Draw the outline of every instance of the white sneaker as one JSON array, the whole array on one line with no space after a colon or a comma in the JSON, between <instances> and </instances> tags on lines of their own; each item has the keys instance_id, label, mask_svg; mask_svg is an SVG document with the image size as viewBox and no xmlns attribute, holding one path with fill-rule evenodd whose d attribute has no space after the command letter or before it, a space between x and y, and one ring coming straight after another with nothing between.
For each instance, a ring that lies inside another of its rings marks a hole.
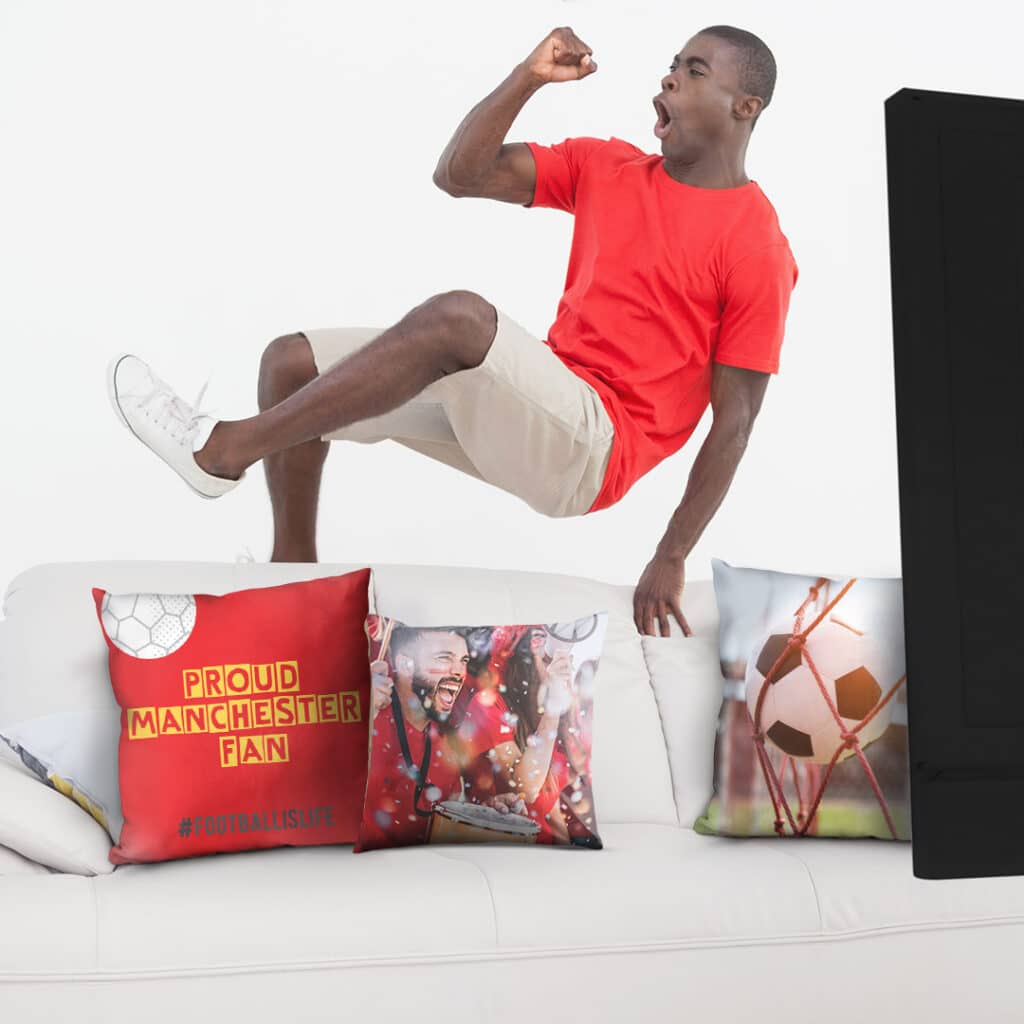
<instances>
[{"instance_id":1,"label":"white sneaker","mask_svg":"<svg viewBox=\"0 0 1024 1024\"><path fill-rule=\"evenodd\" d=\"M192 407L182 399L138 357L125 353L115 356L108 365L107 374L108 391L113 406L123 424L141 441L182 477L192 490L206 498L216 498L233 489L246 474L235 480L209 474L199 466L194 456L205 444L218 420L198 408L206 389L205 383Z\"/></svg>"}]
</instances>

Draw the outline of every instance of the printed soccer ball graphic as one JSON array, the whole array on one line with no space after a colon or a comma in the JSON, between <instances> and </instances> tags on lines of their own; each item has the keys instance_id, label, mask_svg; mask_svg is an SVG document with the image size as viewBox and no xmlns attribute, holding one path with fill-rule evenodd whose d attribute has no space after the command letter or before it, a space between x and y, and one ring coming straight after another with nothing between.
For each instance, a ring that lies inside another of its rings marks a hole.
<instances>
[{"instance_id":1,"label":"printed soccer ball graphic","mask_svg":"<svg viewBox=\"0 0 1024 1024\"><path fill-rule=\"evenodd\" d=\"M878 648L866 634L843 622L839 616L828 616L809 632L804 648L795 647L788 652L769 681L765 678L793 635L792 617L778 622L754 645L747 663L745 683L746 701L753 722L759 692L768 686L761 710L760 727L773 747L794 758L827 765L841 743L840 728L807 661L808 655L848 732L853 729L878 703L885 693L878 669L884 663ZM857 734L862 749L883 734L892 720L893 704L892 700ZM854 755L853 747L843 748L836 763ZM809 615L804 623L814 621Z\"/></svg>"},{"instance_id":2,"label":"printed soccer ball graphic","mask_svg":"<svg viewBox=\"0 0 1024 1024\"><path fill-rule=\"evenodd\" d=\"M149 659L164 657L179 649L191 635L196 622L196 604L193 596L169 594L114 594L106 593L101 604L101 620L109 638L119 649L135 657Z\"/></svg>"}]
</instances>

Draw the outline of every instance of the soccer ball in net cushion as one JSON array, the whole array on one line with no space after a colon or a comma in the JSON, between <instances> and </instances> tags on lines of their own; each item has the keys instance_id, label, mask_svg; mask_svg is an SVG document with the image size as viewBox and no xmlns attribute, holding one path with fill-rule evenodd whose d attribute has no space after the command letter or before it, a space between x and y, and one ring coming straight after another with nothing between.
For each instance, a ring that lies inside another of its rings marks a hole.
<instances>
[{"instance_id":1,"label":"soccer ball in net cushion","mask_svg":"<svg viewBox=\"0 0 1024 1024\"><path fill-rule=\"evenodd\" d=\"M793 758L828 765L837 748L843 745L842 730L851 731L872 711L884 696L881 673L882 653L869 636L832 614L813 627L802 645L785 650L794 633L792 617L777 621L755 644L748 659L745 683L746 702L752 719L770 745ZM862 749L880 736L891 723L893 704L891 700L857 733ZM854 747L847 746L838 754L837 763L855 755ZM756 708L759 694L766 689L758 722ZM843 726L836 719L825 698L826 693L835 707ZM782 659L772 672L773 664L783 655Z\"/></svg>"}]
</instances>

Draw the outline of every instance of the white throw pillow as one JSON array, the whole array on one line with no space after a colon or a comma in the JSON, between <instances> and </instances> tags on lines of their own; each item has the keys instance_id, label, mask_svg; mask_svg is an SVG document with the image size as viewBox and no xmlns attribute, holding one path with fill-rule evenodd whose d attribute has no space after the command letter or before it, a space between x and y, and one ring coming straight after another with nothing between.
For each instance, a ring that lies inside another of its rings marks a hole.
<instances>
[{"instance_id":1,"label":"white throw pillow","mask_svg":"<svg viewBox=\"0 0 1024 1024\"><path fill-rule=\"evenodd\" d=\"M120 731L120 714L116 708L111 710L81 710L58 712L19 722L0 726L0 752L18 759L42 781L73 800L94 818L116 842L123 824L117 768L117 754Z\"/></svg>"},{"instance_id":2,"label":"white throw pillow","mask_svg":"<svg viewBox=\"0 0 1024 1024\"><path fill-rule=\"evenodd\" d=\"M0 877L13 875L36 874L50 874L54 870L27 858L5 846L0 846Z\"/></svg>"},{"instance_id":3,"label":"white throw pillow","mask_svg":"<svg viewBox=\"0 0 1024 1024\"><path fill-rule=\"evenodd\" d=\"M109 836L100 824L84 810L59 792L43 783L25 767L6 757L0 760L0 845L30 860L64 873L89 875L108 874L115 869L107 857L112 844Z\"/></svg>"}]
</instances>

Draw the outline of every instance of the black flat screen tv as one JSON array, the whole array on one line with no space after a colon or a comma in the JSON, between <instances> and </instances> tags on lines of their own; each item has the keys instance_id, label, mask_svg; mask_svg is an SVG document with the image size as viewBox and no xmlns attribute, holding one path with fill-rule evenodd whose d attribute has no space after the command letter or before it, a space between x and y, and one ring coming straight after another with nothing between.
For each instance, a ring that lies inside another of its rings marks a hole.
<instances>
[{"instance_id":1,"label":"black flat screen tv","mask_svg":"<svg viewBox=\"0 0 1024 1024\"><path fill-rule=\"evenodd\" d=\"M913 872L916 877L934 879L1023 874L1024 862L1024 100L903 88L885 100L885 121L900 529L906 652Z\"/></svg>"}]
</instances>

